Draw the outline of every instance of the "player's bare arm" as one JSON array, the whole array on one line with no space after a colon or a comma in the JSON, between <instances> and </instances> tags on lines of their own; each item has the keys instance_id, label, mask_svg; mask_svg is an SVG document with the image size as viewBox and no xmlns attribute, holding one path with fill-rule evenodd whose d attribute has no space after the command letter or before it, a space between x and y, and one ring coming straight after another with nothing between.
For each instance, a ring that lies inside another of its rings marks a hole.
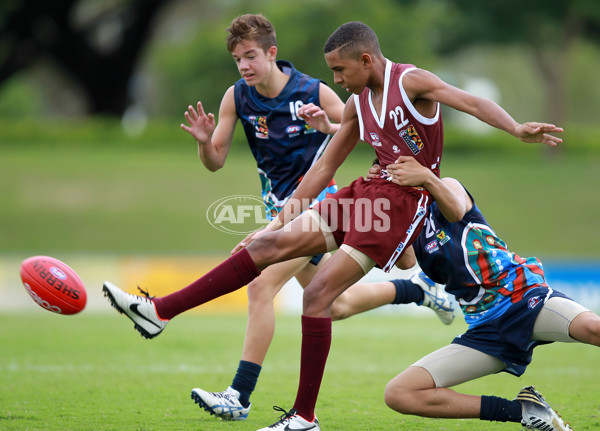
<instances>
[{"instance_id":1,"label":"player's bare arm","mask_svg":"<svg viewBox=\"0 0 600 431\"><path fill-rule=\"evenodd\" d=\"M320 106L310 103L299 108L298 115L302 118L312 127L324 133L334 135L339 128L344 108L344 104L334 91L329 87L321 82L319 90Z\"/></svg>"},{"instance_id":2,"label":"player's bare arm","mask_svg":"<svg viewBox=\"0 0 600 431\"><path fill-rule=\"evenodd\" d=\"M413 102L418 110L422 109L419 105L420 100L436 101L458 110L469 114L494 127L507 132L525 142L538 143L555 146L563 140L549 133L562 133L563 129L552 124L545 123L531 122L521 124L516 121L502 108L490 99L479 97L446 83L432 73L422 69L416 69L406 74L403 80L403 84L408 96Z\"/></svg>"},{"instance_id":3,"label":"player's bare arm","mask_svg":"<svg viewBox=\"0 0 600 431\"><path fill-rule=\"evenodd\" d=\"M341 164L358 142L359 134L358 119L354 103L351 98L346 104L339 130L335 134L321 157L307 172L293 195L272 222L264 228L250 234L236 245L230 253L234 254L246 247L255 239L265 234L279 229L292 220L300 215L328 184Z\"/></svg>"},{"instance_id":4,"label":"player's bare arm","mask_svg":"<svg viewBox=\"0 0 600 431\"><path fill-rule=\"evenodd\" d=\"M345 105L339 130L335 134L321 157L308 171L287 204L283 208L278 217L284 224L296 218L301 212L307 208L309 203L324 189L331 180L339 167L356 145L359 138L359 132L358 119L354 102L351 98Z\"/></svg>"},{"instance_id":5,"label":"player's bare arm","mask_svg":"<svg viewBox=\"0 0 600 431\"><path fill-rule=\"evenodd\" d=\"M216 125L214 114L205 112L201 102L198 102L196 109L190 105L184 115L189 126L182 123L180 127L184 130L192 135L197 141L199 157L206 168L213 172L223 167L233 138L233 134L237 120L237 115L235 109L234 88L232 85L226 92L223 97L219 111L219 121Z\"/></svg>"},{"instance_id":6,"label":"player's bare arm","mask_svg":"<svg viewBox=\"0 0 600 431\"><path fill-rule=\"evenodd\" d=\"M408 156L400 156L394 164L391 164L386 167L387 171L391 176L391 181L402 186L423 186L433 196L437 203L440 210L449 222L457 222L462 219L470 207L470 200L464 189L458 181L451 179L443 180L438 177L429 169L423 166L412 157Z\"/></svg>"}]
</instances>

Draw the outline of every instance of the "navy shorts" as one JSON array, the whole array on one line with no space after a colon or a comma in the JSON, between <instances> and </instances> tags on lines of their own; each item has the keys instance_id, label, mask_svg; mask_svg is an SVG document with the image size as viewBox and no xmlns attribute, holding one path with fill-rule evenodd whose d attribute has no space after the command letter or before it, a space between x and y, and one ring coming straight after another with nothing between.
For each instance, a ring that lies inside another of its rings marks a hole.
<instances>
[{"instance_id":1,"label":"navy shorts","mask_svg":"<svg viewBox=\"0 0 600 431\"><path fill-rule=\"evenodd\" d=\"M309 262L309 263L314 265L317 266L320 262L322 259L324 255L324 253L323 253L321 254L320 254L313 256Z\"/></svg>"},{"instance_id":2,"label":"navy shorts","mask_svg":"<svg viewBox=\"0 0 600 431\"><path fill-rule=\"evenodd\" d=\"M495 357L503 361L506 365L505 371L518 376L523 374L527 366L531 361L534 348L539 345L551 343L547 341L531 341L532 335L535 322L546 300L552 297L561 297L571 299L561 293L544 287L532 288L519 302L510 306L505 313L495 319L473 327L463 334L456 337L452 343L464 345Z\"/></svg>"}]
</instances>

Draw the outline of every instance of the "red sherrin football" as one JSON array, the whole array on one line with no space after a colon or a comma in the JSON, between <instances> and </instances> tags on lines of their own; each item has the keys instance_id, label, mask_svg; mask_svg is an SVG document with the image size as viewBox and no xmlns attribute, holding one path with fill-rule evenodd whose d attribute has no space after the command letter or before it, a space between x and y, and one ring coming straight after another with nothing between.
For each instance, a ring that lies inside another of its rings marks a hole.
<instances>
[{"instance_id":1,"label":"red sherrin football","mask_svg":"<svg viewBox=\"0 0 600 431\"><path fill-rule=\"evenodd\" d=\"M20 270L20 274L25 288L34 301L43 308L52 312L69 315L78 313L84 309L87 301L87 294L84 285L76 273L64 263L54 258L46 256L34 256L23 261Z\"/></svg>"}]
</instances>

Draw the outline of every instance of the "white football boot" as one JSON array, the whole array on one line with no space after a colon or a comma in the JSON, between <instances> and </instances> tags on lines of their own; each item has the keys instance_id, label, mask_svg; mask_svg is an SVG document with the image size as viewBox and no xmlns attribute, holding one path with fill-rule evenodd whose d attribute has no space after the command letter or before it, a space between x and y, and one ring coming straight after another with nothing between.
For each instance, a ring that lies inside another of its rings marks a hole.
<instances>
[{"instance_id":1,"label":"white football boot","mask_svg":"<svg viewBox=\"0 0 600 431\"><path fill-rule=\"evenodd\" d=\"M208 392L198 388L194 388L191 393L191 398L201 407L211 414L224 420L245 420L250 412L251 404L244 408L239 401L240 393L230 386L224 392Z\"/></svg>"},{"instance_id":2,"label":"white football boot","mask_svg":"<svg viewBox=\"0 0 600 431\"><path fill-rule=\"evenodd\" d=\"M146 296L139 296L128 293L122 290L112 283L105 281L103 285L104 296L108 298L114 308L121 313L123 313L133 321L135 329L144 337L148 339L152 338L160 334L167 325L168 321L159 317L151 297L145 292L138 288Z\"/></svg>"},{"instance_id":3,"label":"white football boot","mask_svg":"<svg viewBox=\"0 0 600 431\"><path fill-rule=\"evenodd\" d=\"M315 417L312 422L308 421L300 416L295 409L292 409L288 412L281 408L274 405L273 409L284 412L278 421L268 427L262 428L257 431L320 431L319 420Z\"/></svg>"},{"instance_id":4,"label":"white football boot","mask_svg":"<svg viewBox=\"0 0 600 431\"><path fill-rule=\"evenodd\" d=\"M445 325L449 325L453 322L454 316L454 309L450 301L449 296L445 291L443 285L433 282L423 271L419 271L410 278L411 282L421 287L424 293L424 300L419 305L425 306L431 308L436 313L438 317Z\"/></svg>"},{"instance_id":5,"label":"white football boot","mask_svg":"<svg viewBox=\"0 0 600 431\"><path fill-rule=\"evenodd\" d=\"M541 394L534 389L533 385L522 389L514 400L520 401L522 408L522 418L521 423L527 430L557 431L572 431L569 424L565 423L562 419L551 407L545 400Z\"/></svg>"}]
</instances>

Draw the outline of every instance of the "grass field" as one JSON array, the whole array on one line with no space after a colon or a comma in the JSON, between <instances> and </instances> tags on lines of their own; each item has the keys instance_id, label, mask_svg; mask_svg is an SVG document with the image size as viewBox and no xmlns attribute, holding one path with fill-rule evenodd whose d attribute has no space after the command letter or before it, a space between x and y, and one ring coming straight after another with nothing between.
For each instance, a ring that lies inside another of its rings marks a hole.
<instances>
[{"instance_id":1,"label":"grass field","mask_svg":"<svg viewBox=\"0 0 600 431\"><path fill-rule=\"evenodd\" d=\"M270 424L278 417L271 405L291 408L297 387L300 336L299 317L279 315L275 338L253 397L253 409L248 421L239 423L222 422L210 417L190 400L190 390L197 386L212 390L222 390L230 383L239 359L245 325L245 316L185 315L174 320L159 338L144 341L133 329L128 319L114 312L61 316L38 310L25 314L0 314L0 377L0 430L240 430L254 430ZM386 315L366 314L334 324L334 339L317 408L317 414L324 430L485 430L518 430L520 425L466 420L437 420L400 415L387 408L383 401L383 391L388 380L421 356L450 342L453 336L464 330L464 323L459 319L447 328L433 318L390 314ZM533 364L521 379L502 373L462 385L457 389L472 394L492 394L512 399L523 386L534 384L557 410L579 431L600 429L600 400L598 393L597 349L590 346L558 343L536 349Z\"/></svg>"},{"instance_id":2,"label":"grass field","mask_svg":"<svg viewBox=\"0 0 600 431\"><path fill-rule=\"evenodd\" d=\"M193 143L170 143L176 150L120 146L100 147L69 145L2 148L0 160L0 197L2 204L0 215L0 254L49 254L67 251L127 254L186 253L198 254L227 253L242 237L221 232L211 227L205 218L208 207L218 199L235 194L259 196L259 182L255 165L247 148L237 148L230 155L224 168L216 173L207 172L198 159ZM443 157L442 174L460 179L474 195L477 202L494 228L513 250L523 256L563 258L600 258L600 252L597 246L600 229L600 201L592 191L600 182L600 153L581 156L570 153L557 158L536 150L507 153L486 153L466 155L449 152ZM345 185L366 172L373 157L369 150L359 149L342 166L336 176L339 185Z\"/></svg>"},{"instance_id":3,"label":"grass field","mask_svg":"<svg viewBox=\"0 0 600 431\"><path fill-rule=\"evenodd\" d=\"M298 316L279 316L277 334L253 398L254 407L249 420L243 423L220 422L202 412L188 397L193 386L220 391L230 384L240 356L245 326L245 316L185 315L173 321L157 340L142 340L127 319L108 309L107 313L87 312L71 317L53 315L40 309L30 313L0 313L0 430L255 430L274 422L278 415L270 408L273 404L289 409L294 401L299 371L300 325ZM217 199L234 194L259 195L256 168L247 149L234 149L223 170L212 174L202 167L191 142L170 143L176 149L110 144L105 147L55 143L2 147L0 162L0 256L18 260L34 254L67 254L93 257L97 254L113 256L148 255L223 256L242 238L210 228L205 216L208 206ZM531 150L525 152L466 154L447 152L442 163L442 175L458 177L468 188L494 228L515 252L528 256L599 261L600 202L593 191L600 182L600 153L577 155L575 151L557 157ZM517 430L518 424L485 423L477 420L434 420L399 415L384 406L383 393L386 382L418 358L447 343L466 328L460 318L449 328L432 319L370 314L334 324L334 340L316 412L325 430ZM512 399L523 386L534 384L577 430L600 430L600 400L598 389L597 349L588 346L555 344L538 348L531 367L522 379L503 374L468 383L458 389L473 394L493 394ZM335 179L343 186L366 172L373 154L360 149L341 167Z\"/></svg>"}]
</instances>

